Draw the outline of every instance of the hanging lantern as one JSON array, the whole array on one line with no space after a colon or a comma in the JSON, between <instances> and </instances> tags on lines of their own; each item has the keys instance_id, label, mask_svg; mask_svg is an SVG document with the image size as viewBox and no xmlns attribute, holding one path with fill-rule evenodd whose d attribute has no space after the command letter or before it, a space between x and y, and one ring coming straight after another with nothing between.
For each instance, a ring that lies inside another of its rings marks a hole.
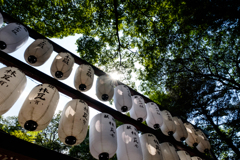
<instances>
[{"instance_id":1,"label":"hanging lantern","mask_svg":"<svg viewBox=\"0 0 240 160\"><path fill-rule=\"evenodd\" d=\"M91 155L95 158L101 160L107 160L115 155L117 148L117 143L116 126L115 119L110 115L106 113L102 113L95 115L92 119L90 124L89 135L89 139L90 145L89 143L90 151Z\"/></svg>"},{"instance_id":2,"label":"hanging lantern","mask_svg":"<svg viewBox=\"0 0 240 160\"><path fill-rule=\"evenodd\" d=\"M52 61L51 69L51 73L53 77L60 80L64 80L64 79L68 78L71 73L74 63L74 59L71 55L70 53L64 52L60 52L55 58L53 62Z\"/></svg>"},{"instance_id":3,"label":"hanging lantern","mask_svg":"<svg viewBox=\"0 0 240 160\"><path fill-rule=\"evenodd\" d=\"M190 160L202 160L202 158L195 156L190 158L192 159Z\"/></svg>"},{"instance_id":4,"label":"hanging lantern","mask_svg":"<svg viewBox=\"0 0 240 160\"><path fill-rule=\"evenodd\" d=\"M74 85L76 89L83 92L83 91L87 91L92 87L94 78L94 72L93 68L89 65L87 65L83 64L79 66L76 70L74 80Z\"/></svg>"},{"instance_id":5,"label":"hanging lantern","mask_svg":"<svg viewBox=\"0 0 240 160\"><path fill-rule=\"evenodd\" d=\"M114 88L113 81L110 76L106 75L101 75L103 76L99 76L96 83L96 96L97 96L99 100L104 101L110 101L112 99L114 92Z\"/></svg>"},{"instance_id":6,"label":"hanging lantern","mask_svg":"<svg viewBox=\"0 0 240 160\"><path fill-rule=\"evenodd\" d=\"M0 14L0 27L2 27L3 21L3 17L1 13Z\"/></svg>"},{"instance_id":7,"label":"hanging lantern","mask_svg":"<svg viewBox=\"0 0 240 160\"><path fill-rule=\"evenodd\" d=\"M125 85L118 85L118 86L114 88L114 101L115 107L118 111L122 112L126 112L130 110L132 107L132 103L131 94L129 88Z\"/></svg>"},{"instance_id":8,"label":"hanging lantern","mask_svg":"<svg viewBox=\"0 0 240 160\"><path fill-rule=\"evenodd\" d=\"M161 143L160 145L163 157L164 160L178 160L179 158L175 148L172 144L168 142L163 142L165 143Z\"/></svg>"},{"instance_id":9,"label":"hanging lantern","mask_svg":"<svg viewBox=\"0 0 240 160\"><path fill-rule=\"evenodd\" d=\"M160 146L160 144L157 139L154 135L149 133L145 133L140 136L140 140L143 156L143 160L163 160L162 154Z\"/></svg>"},{"instance_id":10,"label":"hanging lantern","mask_svg":"<svg viewBox=\"0 0 240 160\"><path fill-rule=\"evenodd\" d=\"M176 127L174 122L173 120L170 112L166 110L162 110L164 111L161 111L161 115L163 119L163 123L160 128L161 128L161 130L164 134L168 136L172 136L175 131L176 131Z\"/></svg>"},{"instance_id":11,"label":"hanging lantern","mask_svg":"<svg viewBox=\"0 0 240 160\"><path fill-rule=\"evenodd\" d=\"M53 51L53 47L50 42L46 39L37 39L30 45L28 47L25 51L24 55L25 61L29 64L33 66L39 66L45 63L51 55Z\"/></svg>"},{"instance_id":12,"label":"hanging lantern","mask_svg":"<svg viewBox=\"0 0 240 160\"><path fill-rule=\"evenodd\" d=\"M26 78L25 74L18 70L18 68L12 67L5 67L0 69L0 85L0 115L1 115L7 112L13 105L17 100L21 94L24 89L26 85Z\"/></svg>"},{"instance_id":13,"label":"hanging lantern","mask_svg":"<svg viewBox=\"0 0 240 160\"><path fill-rule=\"evenodd\" d=\"M183 141L187 138L188 134L188 133L181 119L177 117L173 117L173 120L176 126L176 130L174 134L173 135L174 138L178 141Z\"/></svg>"},{"instance_id":14,"label":"hanging lantern","mask_svg":"<svg viewBox=\"0 0 240 160\"><path fill-rule=\"evenodd\" d=\"M211 147L210 143L209 142L209 141L206 136L200 129L196 129L196 133L198 134L199 142L199 143L196 148L201 152L204 153L208 153Z\"/></svg>"},{"instance_id":15,"label":"hanging lantern","mask_svg":"<svg viewBox=\"0 0 240 160\"><path fill-rule=\"evenodd\" d=\"M4 51L2 52L10 53L15 51L21 47L21 46L25 44L25 43L28 39L29 35L28 30L22 25L18 23L9 23L8 25L0 29L0 50Z\"/></svg>"},{"instance_id":16,"label":"hanging lantern","mask_svg":"<svg viewBox=\"0 0 240 160\"><path fill-rule=\"evenodd\" d=\"M132 97L132 107L130 111L130 117L140 122L141 122L145 121L147 117L147 113L145 104L144 100L141 96L137 95L133 96Z\"/></svg>"},{"instance_id":17,"label":"hanging lantern","mask_svg":"<svg viewBox=\"0 0 240 160\"><path fill-rule=\"evenodd\" d=\"M77 145L81 143L85 138L87 134L88 129L89 113L89 109L87 103L82 100L78 99L73 99L66 104L62 112L60 121L58 129L58 134L59 138L64 144L71 145Z\"/></svg>"},{"instance_id":18,"label":"hanging lantern","mask_svg":"<svg viewBox=\"0 0 240 160\"><path fill-rule=\"evenodd\" d=\"M178 157L179 155L180 160L191 160L191 157L188 152L184 151L177 151Z\"/></svg>"},{"instance_id":19,"label":"hanging lantern","mask_svg":"<svg viewBox=\"0 0 240 160\"><path fill-rule=\"evenodd\" d=\"M32 90L27 97L23 104L18 116L18 120L21 126L27 130L32 131L37 131L42 130L47 127L47 126L50 122L53 116L57 106L59 98L59 94L57 89L53 86L49 84L42 84L33 88Z\"/></svg>"},{"instance_id":20,"label":"hanging lantern","mask_svg":"<svg viewBox=\"0 0 240 160\"><path fill-rule=\"evenodd\" d=\"M188 133L188 138L187 136L186 142L189 146L194 147L196 147L198 145L199 141L198 134L197 134L195 129L191 124L187 122L188 123L184 123L184 125Z\"/></svg>"},{"instance_id":21,"label":"hanging lantern","mask_svg":"<svg viewBox=\"0 0 240 160\"><path fill-rule=\"evenodd\" d=\"M162 125L163 121L161 114L161 112L159 108L155 103L151 102L150 102L146 104L147 116L147 117L146 121L148 126L156 130L159 129L160 129L161 125Z\"/></svg>"},{"instance_id":22,"label":"hanging lantern","mask_svg":"<svg viewBox=\"0 0 240 160\"><path fill-rule=\"evenodd\" d=\"M140 141L139 140L137 129L133 126L129 124L123 124L117 128L117 156L118 160L143 160L143 158Z\"/></svg>"}]
</instances>

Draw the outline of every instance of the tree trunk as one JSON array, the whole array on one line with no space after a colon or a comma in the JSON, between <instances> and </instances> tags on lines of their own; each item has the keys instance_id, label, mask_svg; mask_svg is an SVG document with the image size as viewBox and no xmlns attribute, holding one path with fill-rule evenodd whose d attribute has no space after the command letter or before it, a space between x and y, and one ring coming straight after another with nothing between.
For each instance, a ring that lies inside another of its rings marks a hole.
<instances>
[{"instance_id":1,"label":"tree trunk","mask_svg":"<svg viewBox=\"0 0 240 160\"><path fill-rule=\"evenodd\" d=\"M204 107L201 107L204 115L205 115L207 119L213 127L217 133L221 138L237 155L237 157L240 157L240 152L238 148L233 144L231 139L227 138L226 134L222 132L221 131L218 126L214 123L211 116L209 115L208 114L207 109L206 111Z\"/></svg>"}]
</instances>

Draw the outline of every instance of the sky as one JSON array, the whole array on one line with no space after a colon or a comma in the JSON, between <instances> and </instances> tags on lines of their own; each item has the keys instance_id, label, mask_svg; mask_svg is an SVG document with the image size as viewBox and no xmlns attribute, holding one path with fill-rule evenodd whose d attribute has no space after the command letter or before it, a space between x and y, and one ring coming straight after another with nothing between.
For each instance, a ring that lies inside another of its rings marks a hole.
<instances>
[{"instance_id":1,"label":"sky","mask_svg":"<svg viewBox=\"0 0 240 160\"><path fill-rule=\"evenodd\" d=\"M40 84L41 83L29 77L27 77L27 83L25 88L22 94L11 108L9 111L4 114L3 113L3 117L12 116L18 116L18 114L20 110L23 103L30 92L36 85ZM50 39L69 51L78 56L78 53L76 52L77 48L76 41L80 36L81 35L77 34L74 36L69 36L65 38L61 39L55 39L57 38ZM26 49L34 40L35 39L29 38L25 44L15 52L8 54L14 57L27 64L24 58L24 53ZM37 67L31 66L39 70L52 77L50 71L51 64L57 54L56 52L53 52L51 56L42 66ZM56 114L59 110L63 110L65 104L71 100L73 99L59 92L60 93L60 97L59 102L57 108L55 112ZM60 81L75 89L74 84L74 77L75 71L78 66L78 64L74 64L73 69L69 77L65 80ZM94 82L92 88L88 91L83 93L97 100L98 100L96 94L96 87L95 89L96 84L97 76L94 76ZM90 112L89 123L93 116L100 112L90 107L89 106ZM115 107L113 106L112 106L107 102L101 102L103 103L113 108ZM1 63L0 64L0 68L6 67L5 66L5 65Z\"/></svg>"}]
</instances>

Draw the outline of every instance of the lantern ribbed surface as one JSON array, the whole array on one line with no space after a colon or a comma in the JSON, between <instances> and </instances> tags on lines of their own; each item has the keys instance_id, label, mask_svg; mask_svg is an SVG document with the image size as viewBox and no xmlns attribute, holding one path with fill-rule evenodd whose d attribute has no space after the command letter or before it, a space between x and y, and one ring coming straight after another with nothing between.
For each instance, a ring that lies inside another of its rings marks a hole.
<instances>
[{"instance_id":1,"label":"lantern ribbed surface","mask_svg":"<svg viewBox=\"0 0 240 160\"><path fill-rule=\"evenodd\" d=\"M196 129L196 133L198 134L199 142L199 143L196 148L201 152L204 153L208 153L210 151L211 147L210 143L206 136L200 129Z\"/></svg>"},{"instance_id":2,"label":"lantern ribbed surface","mask_svg":"<svg viewBox=\"0 0 240 160\"><path fill-rule=\"evenodd\" d=\"M64 52L60 52L55 58L52 63L50 71L51 71L51 75L55 78L61 80L67 79L70 75L71 74L74 63L75 62L73 57L72 57L70 53Z\"/></svg>"},{"instance_id":3,"label":"lantern ribbed surface","mask_svg":"<svg viewBox=\"0 0 240 160\"><path fill-rule=\"evenodd\" d=\"M78 99L73 99L66 104L62 112L60 121L58 129L58 134L59 138L64 144L69 145L77 145L81 143L86 137L88 129L89 115L89 108L87 104L87 103L82 100Z\"/></svg>"},{"instance_id":4,"label":"lantern ribbed surface","mask_svg":"<svg viewBox=\"0 0 240 160\"><path fill-rule=\"evenodd\" d=\"M179 158L175 148L172 144L168 142L163 142L165 143L161 143L160 145L163 157L164 160L178 160Z\"/></svg>"},{"instance_id":5,"label":"lantern ribbed surface","mask_svg":"<svg viewBox=\"0 0 240 160\"><path fill-rule=\"evenodd\" d=\"M114 88L113 81L111 77L107 75L101 75L103 76L99 76L96 83L96 96L97 96L99 100L104 101L110 101L112 98L114 94Z\"/></svg>"},{"instance_id":6,"label":"lantern ribbed surface","mask_svg":"<svg viewBox=\"0 0 240 160\"><path fill-rule=\"evenodd\" d=\"M176 130L174 134L173 135L174 138L178 141L183 141L187 138L188 134L188 133L181 119L177 117L173 117L173 120L176 126Z\"/></svg>"},{"instance_id":7,"label":"lantern ribbed surface","mask_svg":"<svg viewBox=\"0 0 240 160\"><path fill-rule=\"evenodd\" d=\"M115 120L110 114L104 113L99 113L93 117L90 124L89 133L89 142L90 152L93 157L97 159L98 159L100 156L102 160L106 159L106 155L107 156L110 158L114 156L116 152L117 148L117 142L116 125Z\"/></svg>"},{"instance_id":8,"label":"lantern ribbed surface","mask_svg":"<svg viewBox=\"0 0 240 160\"><path fill-rule=\"evenodd\" d=\"M199 141L198 134L197 134L195 129L191 124L187 122L188 123L184 123L184 125L188 133L188 138L187 136L186 142L189 146L194 147L196 147L198 145Z\"/></svg>"},{"instance_id":9,"label":"lantern ribbed surface","mask_svg":"<svg viewBox=\"0 0 240 160\"><path fill-rule=\"evenodd\" d=\"M184 151L177 151L178 157L179 155L180 160L191 160L191 157L188 152Z\"/></svg>"},{"instance_id":10,"label":"lantern ribbed surface","mask_svg":"<svg viewBox=\"0 0 240 160\"><path fill-rule=\"evenodd\" d=\"M114 104L116 109L121 112L125 112L129 111L132 107L132 101L131 94L129 88L125 85L118 85L118 86L114 88Z\"/></svg>"},{"instance_id":11,"label":"lantern ribbed surface","mask_svg":"<svg viewBox=\"0 0 240 160\"><path fill-rule=\"evenodd\" d=\"M29 65L36 66L40 66L44 64L49 58L51 55L53 51L53 47L50 42L46 39L38 39L28 46L28 47L25 51L24 56L25 60Z\"/></svg>"},{"instance_id":12,"label":"lantern ribbed surface","mask_svg":"<svg viewBox=\"0 0 240 160\"><path fill-rule=\"evenodd\" d=\"M23 91L26 85L27 80L25 74L21 72L18 68L12 67L5 67L0 69L0 78L1 76L0 83L0 115L4 114L5 113L12 107L19 97Z\"/></svg>"},{"instance_id":13,"label":"lantern ribbed surface","mask_svg":"<svg viewBox=\"0 0 240 160\"><path fill-rule=\"evenodd\" d=\"M10 23L2 28L1 27L0 34L0 50L7 53L11 53L15 51L25 44L28 39L29 35L28 31L25 27L18 23Z\"/></svg>"},{"instance_id":14,"label":"lantern ribbed surface","mask_svg":"<svg viewBox=\"0 0 240 160\"><path fill-rule=\"evenodd\" d=\"M141 96L137 95L133 96L132 97L132 107L130 111L130 117L140 122L141 122L145 121L147 117L147 113L145 104L144 100Z\"/></svg>"},{"instance_id":15,"label":"lantern ribbed surface","mask_svg":"<svg viewBox=\"0 0 240 160\"><path fill-rule=\"evenodd\" d=\"M172 136L176 130L176 126L173 120L170 112L166 110L162 110L164 111L161 111L161 115L163 119L163 124L161 126L161 130L163 133L164 134L168 136Z\"/></svg>"},{"instance_id":16,"label":"lantern ribbed surface","mask_svg":"<svg viewBox=\"0 0 240 160\"><path fill-rule=\"evenodd\" d=\"M138 135L138 131L137 130L133 125L127 124L123 124L117 128L117 156L118 160L143 160L143 156L141 146Z\"/></svg>"},{"instance_id":17,"label":"lantern ribbed surface","mask_svg":"<svg viewBox=\"0 0 240 160\"><path fill-rule=\"evenodd\" d=\"M74 83L75 88L80 91L83 92L87 91L92 87L94 78L94 72L93 68L89 65L81 64L83 65L81 65L77 68L75 72Z\"/></svg>"},{"instance_id":18,"label":"lantern ribbed surface","mask_svg":"<svg viewBox=\"0 0 240 160\"><path fill-rule=\"evenodd\" d=\"M144 133L146 134L142 134L140 137L141 146L143 155L143 160L163 160L162 153L160 146L160 144L156 137L153 134L149 133Z\"/></svg>"},{"instance_id":19,"label":"lantern ribbed surface","mask_svg":"<svg viewBox=\"0 0 240 160\"><path fill-rule=\"evenodd\" d=\"M162 118L160 109L159 108L155 103L151 102L150 102L146 104L147 116L147 117L146 121L148 126L156 130L159 129L160 129L161 126L163 122L163 118Z\"/></svg>"},{"instance_id":20,"label":"lantern ribbed surface","mask_svg":"<svg viewBox=\"0 0 240 160\"><path fill-rule=\"evenodd\" d=\"M49 84L42 84L33 88L29 94L26 98L21 108L18 116L18 120L20 124L23 128L28 129L32 131L37 131L45 129L52 119L53 116L57 106L59 99L59 94L57 89L53 86Z\"/></svg>"},{"instance_id":21,"label":"lantern ribbed surface","mask_svg":"<svg viewBox=\"0 0 240 160\"><path fill-rule=\"evenodd\" d=\"M2 27L3 21L3 17L1 13L0 14L0 27Z\"/></svg>"}]
</instances>

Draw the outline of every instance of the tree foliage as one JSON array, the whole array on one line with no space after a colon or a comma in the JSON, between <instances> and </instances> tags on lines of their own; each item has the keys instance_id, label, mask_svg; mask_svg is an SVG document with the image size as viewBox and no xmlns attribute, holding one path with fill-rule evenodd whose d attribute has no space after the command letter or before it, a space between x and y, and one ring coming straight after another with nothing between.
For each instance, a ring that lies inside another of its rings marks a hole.
<instances>
[{"instance_id":1,"label":"tree foliage","mask_svg":"<svg viewBox=\"0 0 240 160\"><path fill-rule=\"evenodd\" d=\"M62 37L76 33L82 33L81 37L77 40L78 50L80 57L108 72L117 70L124 74L127 83L134 87L134 82L130 83L133 72L137 72L141 85L139 89L156 102L172 111L181 114L183 118L187 118L209 132L213 146L217 146L222 146L220 150L216 147L214 151L222 158L226 156L240 157L239 144L239 112L240 66L239 29L240 1L236 0L177 0L159 0L155 1L135 0L112 0L80 1L60 0L48 1L4 0L1 4L0 8L42 34L49 37Z\"/></svg>"}]
</instances>

